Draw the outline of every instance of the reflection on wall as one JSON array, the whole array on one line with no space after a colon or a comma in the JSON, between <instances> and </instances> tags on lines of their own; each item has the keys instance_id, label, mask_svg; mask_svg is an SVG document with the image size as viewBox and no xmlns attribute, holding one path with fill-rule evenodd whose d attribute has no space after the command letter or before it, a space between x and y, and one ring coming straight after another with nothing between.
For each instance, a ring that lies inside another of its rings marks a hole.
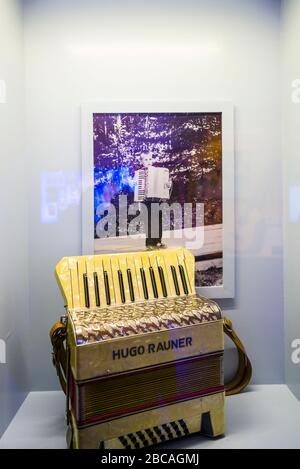
<instances>
[{"instance_id":1,"label":"reflection on wall","mask_svg":"<svg viewBox=\"0 0 300 469\"><path fill-rule=\"evenodd\" d=\"M134 177L130 175L129 168L123 166L109 169L103 169L95 164L94 171L94 207L104 206L106 204L110 204L116 196L122 193L133 193L135 184ZM95 209L95 217L94 222L96 226L100 219L99 213Z\"/></svg>"},{"instance_id":2,"label":"reflection on wall","mask_svg":"<svg viewBox=\"0 0 300 469\"><path fill-rule=\"evenodd\" d=\"M2 339L0 339L0 364L5 364L6 362L6 344L4 340Z\"/></svg>"},{"instance_id":3,"label":"reflection on wall","mask_svg":"<svg viewBox=\"0 0 300 469\"><path fill-rule=\"evenodd\" d=\"M300 221L300 186L293 186L289 188L289 219L291 223L296 223Z\"/></svg>"},{"instance_id":4,"label":"reflection on wall","mask_svg":"<svg viewBox=\"0 0 300 469\"><path fill-rule=\"evenodd\" d=\"M77 172L52 171L42 172L40 180L41 192L41 224L52 224L58 222L60 215L66 210L72 206L79 205L81 198L81 176Z\"/></svg>"}]
</instances>

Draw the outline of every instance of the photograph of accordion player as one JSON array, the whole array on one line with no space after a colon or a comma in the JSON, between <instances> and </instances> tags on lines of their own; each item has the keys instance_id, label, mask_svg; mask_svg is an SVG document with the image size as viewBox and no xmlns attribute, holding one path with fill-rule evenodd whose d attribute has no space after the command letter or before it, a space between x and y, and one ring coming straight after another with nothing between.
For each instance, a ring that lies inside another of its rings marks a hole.
<instances>
[{"instance_id":1,"label":"photograph of accordion player","mask_svg":"<svg viewBox=\"0 0 300 469\"><path fill-rule=\"evenodd\" d=\"M162 213L160 210L156 221L156 219L152 217L152 204L157 204L169 200L172 186L168 169L163 167L155 167L153 164L153 156L151 152L143 152L141 156L143 167L135 172L135 183L134 202L143 203L147 209L148 218L147 223L147 227L146 248L161 248L162 246L163 223L162 218Z\"/></svg>"},{"instance_id":2,"label":"photograph of accordion player","mask_svg":"<svg viewBox=\"0 0 300 469\"><path fill-rule=\"evenodd\" d=\"M222 319L221 312L217 304L196 294L194 285L195 265L194 256L185 248L173 249L153 249L141 252L70 257L63 258L56 267L56 276L65 301L67 314L49 331L53 347L53 361L63 389L66 395L66 412L68 425L67 440L69 448L110 448L137 449L187 436L198 432L211 437L219 437L225 433L224 416L225 390L223 372L224 330L237 345L239 356L239 366L237 376L226 387L227 394L237 393L248 384L251 376L251 365L242 344L233 331L230 321Z\"/></svg>"}]
</instances>

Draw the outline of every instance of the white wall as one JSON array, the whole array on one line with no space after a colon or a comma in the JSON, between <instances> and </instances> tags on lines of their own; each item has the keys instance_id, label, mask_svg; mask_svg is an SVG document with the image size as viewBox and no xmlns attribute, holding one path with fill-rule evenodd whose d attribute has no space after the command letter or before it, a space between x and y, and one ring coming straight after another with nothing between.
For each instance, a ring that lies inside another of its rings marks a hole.
<instances>
[{"instance_id":1,"label":"white wall","mask_svg":"<svg viewBox=\"0 0 300 469\"><path fill-rule=\"evenodd\" d=\"M50 361L50 348L46 346L48 329L64 309L53 274L54 266L62 256L80 254L81 226L80 204L73 203L60 212L56 224L41 223L41 178L47 171L49 175L61 172L63 185L80 175L80 104L85 101L108 99L232 99L236 107L235 125L236 163L236 299L221 302L226 312L232 318L247 347L254 364L254 382L283 382L283 333L282 254L281 224L282 214L282 194L280 148L279 37L280 2L276 0L194 0L179 1L83 0L25 0L25 32L27 131L30 171L30 255L31 373L33 389L50 389L59 386Z\"/></svg>"},{"instance_id":2,"label":"white wall","mask_svg":"<svg viewBox=\"0 0 300 469\"><path fill-rule=\"evenodd\" d=\"M284 246L284 269L285 303L286 366L286 381L300 399L300 363L294 363L291 358L292 352L291 344L297 339L299 350L300 332L300 299L299 290L300 268L300 156L300 56L300 4L299 0L284 0L282 12L283 76L283 144L284 182L285 213L284 222L285 229ZM298 80L297 88L293 87L294 80Z\"/></svg>"},{"instance_id":3,"label":"white wall","mask_svg":"<svg viewBox=\"0 0 300 469\"><path fill-rule=\"evenodd\" d=\"M1 264L0 283L0 339L5 340L6 356L6 364L0 363L0 435L7 425L25 396L28 385L26 377L26 353L28 346L28 225L27 201L28 181L26 174L24 143L24 74L23 51L23 17L22 2L18 0L0 0L0 80L5 80L7 92L6 103L0 103L0 195L1 218L0 225L1 232L0 255Z\"/></svg>"}]
</instances>

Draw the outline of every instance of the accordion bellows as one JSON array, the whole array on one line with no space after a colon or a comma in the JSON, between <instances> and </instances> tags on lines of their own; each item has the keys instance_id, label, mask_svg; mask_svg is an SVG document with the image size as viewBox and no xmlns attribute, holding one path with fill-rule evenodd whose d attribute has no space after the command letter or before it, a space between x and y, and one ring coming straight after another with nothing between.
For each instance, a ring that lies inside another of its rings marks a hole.
<instances>
[{"instance_id":1,"label":"accordion bellows","mask_svg":"<svg viewBox=\"0 0 300 469\"><path fill-rule=\"evenodd\" d=\"M138 448L182 437L195 432L201 432L211 436L218 436L224 433L223 331L221 312L217 304L196 294L194 284L194 257L187 249L162 249L164 250L122 254L86 256L64 258L57 266L56 275L67 305L67 349L69 360L67 403L72 437L72 446L76 448Z\"/></svg>"}]
</instances>

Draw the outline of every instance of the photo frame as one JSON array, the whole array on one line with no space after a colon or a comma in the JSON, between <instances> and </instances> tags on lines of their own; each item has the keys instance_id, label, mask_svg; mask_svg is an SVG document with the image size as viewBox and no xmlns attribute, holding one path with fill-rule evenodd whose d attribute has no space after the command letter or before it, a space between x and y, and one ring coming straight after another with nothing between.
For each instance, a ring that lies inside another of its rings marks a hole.
<instances>
[{"instance_id":1,"label":"photo frame","mask_svg":"<svg viewBox=\"0 0 300 469\"><path fill-rule=\"evenodd\" d=\"M118 166L115 155L118 142L123 137L121 156L124 155L125 165L136 166L141 163L141 155L145 128L151 128L150 148L158 163L161 154L172 175L172 162L179 166L181 154L186 156L182 171L173 170L174 187L173 198L178 200L178 192L190 179L194 178L193 200L204 198L204 219L208 222L204 228L204 244L194 252L196 263L196 290L200 295L214 299L233 298L235 293L234 192L234 119L233 106L230 101L119 101L108 100L94 103L86 103L82 105L81 121L82 137L82 253L86 255L96 253L145 249L142 238L138 237L133 244L132 249L128 248L128 242L125 236L118 236L108 242L102 239L95 239L95 188L97 184L95 174L99 174L99 164L102 180L107 176L110 164L116 170ZM168 247L176 246L180 243L176 237L167 240ZM124 130L124 137L118 129L121 125ZM185 180L180 179L180 173L184 173ZM166 134L169 138L169 148L166 142ZM128 173L132 182L132 169ZM101 182L101 197L104 186Z\"/></svg>"}]
</instances>

